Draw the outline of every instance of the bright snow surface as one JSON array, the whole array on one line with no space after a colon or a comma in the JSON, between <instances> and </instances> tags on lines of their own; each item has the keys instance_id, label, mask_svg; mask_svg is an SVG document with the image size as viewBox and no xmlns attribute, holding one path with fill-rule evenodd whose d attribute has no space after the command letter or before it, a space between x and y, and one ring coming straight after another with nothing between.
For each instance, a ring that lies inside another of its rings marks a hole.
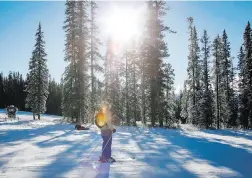
<instances>
[{"instance_id":1,"label":"bright snow surface","mask_svg":"<svg viewBox=\"0 0 252 178\"><path fill-rule=\"evenodd\" d=\"M60 122L60 117L43 115L41 121L33 121L30 113L19 112L20 121L4 121L5 114L0 112L0 177L30 178L43 177L49 178L56 177L72 177L95 178L101 178L105 177L116 178L124 177L129 178L137 177L141 178L182 177L202 177L206 178L219 177L241 177L252 178L252 131L234 131L228 130L212 131L198 130L191 126L187 125L182 126L182 129L166 129L156 128L150 129L131 127L117 127L117 132L113 135L112 148L112 155L118 162L110 164L108 163L99 164L95 163L101 153L101 138L99 130L96 126L91 126L89 131L80 131L74 130L74 125L66 124ZM98 146L89 157L89 155L98 144Z\"/></svg>"}]
</instances>

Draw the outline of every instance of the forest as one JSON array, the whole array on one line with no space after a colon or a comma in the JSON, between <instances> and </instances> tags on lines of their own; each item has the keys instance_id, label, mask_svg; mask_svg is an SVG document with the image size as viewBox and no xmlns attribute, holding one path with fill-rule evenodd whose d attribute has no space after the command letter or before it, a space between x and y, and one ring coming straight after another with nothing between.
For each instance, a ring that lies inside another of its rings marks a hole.
<instances>
[{"instance_id":1,"label":"forest","mask_svg":"<svg viewBox=\"0 0 252 178\"><path fill-rule=\"evenodd\" d=\"M65 20L62 27L65 33L65 57L61 60L67 64L60 82L56 82L50 75L47 65L46 43L44 39L43 24L39 23L35 37L36 42L30 58L28 76L22 76L18 71L11 71L8 75L0 74L0 109L12 104L22 111L32 111L40 120L40 114L44 113L63 116L68 122L77 123L93 122L93 116L103 102L110 103L112 110L122 121L123 125L136 125L137 121L141 121L144 125L173 128L179 123L189 123L202 128L211 129L234 128L252 128L252 32L250 22L244 27L243 42L240 46L240 52L235 56L231 56L231 50L228 33L225 29L219 34L208 34L207 29L202 32L198 32L193 17L188 17L188 57L187 78L184 82L184 86L179 94L175 94L174 77L174 70L169 60L170 53L165 37L168 33L177 33L175 29L164 23L164 17L168 10L166 1L152 1L146 2L146 17L141 37L131 40L126 44L118 46L112 37L108 36L107 40L104 44L99 37L100 30L97 24L98 3L94 1L67 1L65 5ZM238 59L238 65L234 66L234 58ZM106 53L102 55L101 48L106 48Z\"/></svg>"}]
</instances>

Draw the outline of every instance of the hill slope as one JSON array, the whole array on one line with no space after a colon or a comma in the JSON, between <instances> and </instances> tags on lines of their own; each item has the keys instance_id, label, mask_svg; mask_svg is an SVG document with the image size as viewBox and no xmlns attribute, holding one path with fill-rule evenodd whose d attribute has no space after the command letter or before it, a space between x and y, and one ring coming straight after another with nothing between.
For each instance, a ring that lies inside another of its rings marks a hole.
<instances>
[{"instance_id":1,"label":"hill slope","mask_svg":"<svg viewBox=\"0 0 252 178\"><path fill-rule=\"evenodd\" d=\"M60 124L60 117L48 116L43 116L41 121L33 121L31 115L27 113L23 113L19 116L21 121L4 121L5 114L0 113L0 177L86 177L90 178L95 177L108 177L112 178L125 177L141 177L145 178L162 177L252 177L251 165L252 155L252 132L248 131L238 131L236 132L227 130L219 131L200 131L184 125L183 129L175 130L169 130L157 128L153 129L149 129L129 127L123 127L117 128L117 132L113 135L112 150L112 156L120 162L109 164L95 164L94 161L97 160L101 152L101 139L98 129L92 125L89 131L81 131L73 130L74 126L69 124ZM99 145L91 155L87 157L90 153L97 145Z\"/></svg>"}]
</instances>

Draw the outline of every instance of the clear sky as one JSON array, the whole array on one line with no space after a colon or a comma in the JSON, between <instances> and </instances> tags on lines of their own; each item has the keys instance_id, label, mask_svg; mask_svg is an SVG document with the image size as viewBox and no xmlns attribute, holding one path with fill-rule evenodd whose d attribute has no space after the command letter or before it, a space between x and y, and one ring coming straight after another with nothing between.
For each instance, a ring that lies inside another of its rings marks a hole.
<instances>
[{"instance_id":1,"label":"clear sky","mask_svg":"<svg viewBox=\"0 0 252 178\"><path fill-rule=\"evenodd\" d=\"M28 64L35 41L35 35L39 22L41 22L44 33L49 70L52 77L59 81L65 65L64 58L64 43L65 39L64 32L62 28L65 16L64 13L65 7L64 2L52 2L48 1L40 2L13 2L0 2L0 71L7 75L9 71L18 71L25 75L28 70ZM177 88L182 85L186 77L187 60L188 50L188 28L187 17L193 16L199 37L206 28L212 40L218 34L222 34L223 30L226 29L231 45L231 52L232 56L236 57L242 42L243 33L247 22L252 20L251 10L252 8L252 2L213 2L173 2L167 1L171 8L165 18L165 23L170 26L173 30L177 31L177 34L167 34L166 39L171 57L169 59L175 71L175 85ZM106 3L102 2L101 9L106 8Z\"/></svg>"}]
</instances>

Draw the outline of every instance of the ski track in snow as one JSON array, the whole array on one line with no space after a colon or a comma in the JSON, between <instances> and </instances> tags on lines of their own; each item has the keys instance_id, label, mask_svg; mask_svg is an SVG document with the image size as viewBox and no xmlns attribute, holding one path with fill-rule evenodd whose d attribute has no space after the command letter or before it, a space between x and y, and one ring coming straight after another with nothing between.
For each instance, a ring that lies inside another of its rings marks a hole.
<instances>
[{"instance_id":1,"label":"ski track in snow","mask_svg":"<svg viewBox=\"0 0 252 178\"><path fill-rule=\"evenodd\" d=\"M112 178L130 177L134 178L191 177L213 178L222 177L241 177L252 178L252 131L216 130L200 130L189 125L185 125L180 129L170 129L152 128L148 129L129 127L117 127L117 132L113 135L112 148L112 156L120 162L111 164L107 163L103 164L99 164L95 163L101 153L101 137L99 133L99 129L92 125L89 131L80 131L74 130L74 125L60 123L60 117L43 115L41 121L33 121L31 114L22 112L19 116L20 121L4 121L5 114L0 113L0 177L40 177L50 178L55 177ZM95 151L88 157L89 154L98 143L99 145Z\"/></svg>"}]
</instances>

